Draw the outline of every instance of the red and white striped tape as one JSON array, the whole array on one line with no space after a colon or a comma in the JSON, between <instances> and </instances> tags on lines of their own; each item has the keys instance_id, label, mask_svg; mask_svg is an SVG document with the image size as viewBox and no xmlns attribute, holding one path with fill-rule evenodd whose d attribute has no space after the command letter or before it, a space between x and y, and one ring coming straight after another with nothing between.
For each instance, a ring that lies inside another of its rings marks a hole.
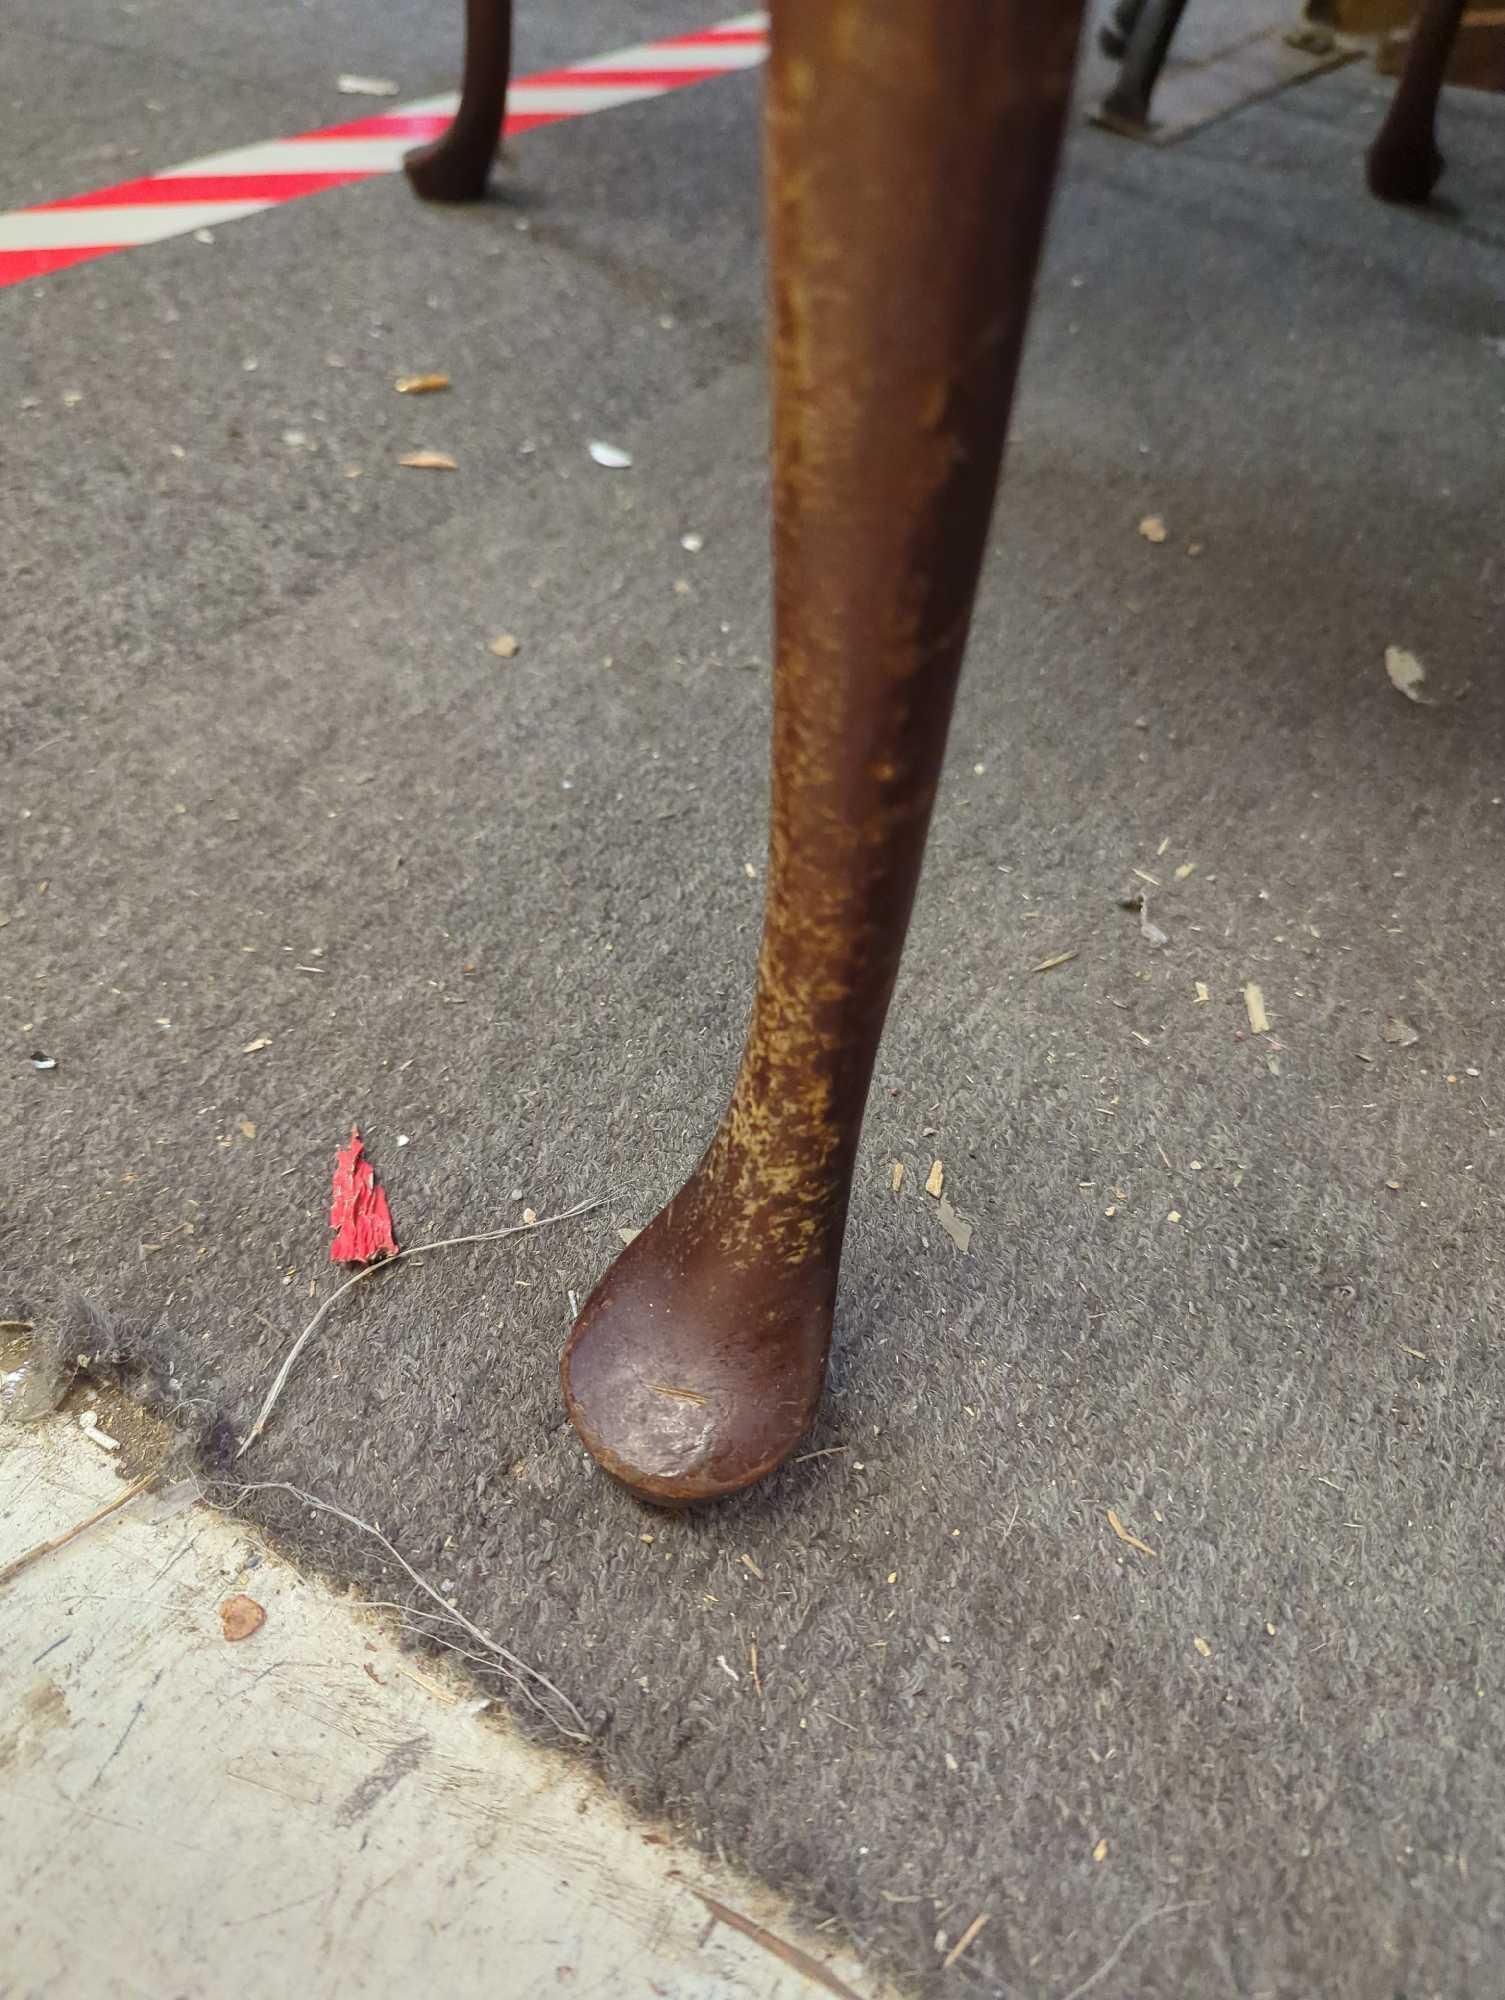
<instances>
[{"instance_id":1,"label":"red and white striped tape","mask_svg":"<svg viewBox=\"0 0 1505 2000\"><path fill-rule=\"evenodd\" d=\"M448 127L459 99L452 92L315 132L220 152L149 176L67 199L0 214L0 288L98 257L228 222L322 190L398 170L407 149L436 137ZM563 69L515 80L509 89L505 134L510 137L538 126L653 97L760 63L767 51L767 16L752 12L705 30L593 58Z\"/></svg>"}]
</instances>

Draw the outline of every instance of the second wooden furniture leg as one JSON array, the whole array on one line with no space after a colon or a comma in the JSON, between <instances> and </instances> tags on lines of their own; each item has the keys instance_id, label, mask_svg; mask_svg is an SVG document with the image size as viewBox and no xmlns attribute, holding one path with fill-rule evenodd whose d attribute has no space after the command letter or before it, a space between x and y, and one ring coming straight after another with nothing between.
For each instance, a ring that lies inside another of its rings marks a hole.
<instances>
[{"instance_id":1,"label":"second wooden furniture leg","mask_svg":"<svg viewBox=\"0 0 1505 2000\"><path fill-rule=\"evenodd\" d=\"M642 1497L675 1505L738 1490L779 1464L808 1428L821 1399L851 1180L868 1086L916 889L984 543L1073 69L1080 8L1031 0L774 0L767 98L767 196L773 279L775 666L772 822L767 906L751 1025L730 1105L704 1158L682 1190L617 1260L581 1311L562 1364L566 1403L581 1437L605 1468Z\"/></svg>"},{"instance_id":2,"label":"second wooden furniture leg","mask_svg":"<svg viewBox=\"0 0 1505 2000\"><path fill-rule=\"evenodd\" d=\"M466 0L464 64L460 106L448 130L436 141L406 154L404 169L414 190L425 199L450 202L478 200L484 195L501 136L510 71L512 16L512 0Z\"/></svg>"},{"instance_id":3,"label":"second wooden furniture leg","mask_svg":"<svg viewBox=\"0 0 1505 2000\"><path fill-rule=\"evenodd\" d=\"M1134 134L1149 128L1151 100L1186 5L1186 0L1150 0L1135 13L1118 76L1098 112L1098 121Z\"/></svg>"},{"instance_id":4,"label":"second wooden furniture leg","mask_svg":"<svg viewBox=\"0 0 1505 2000\"><path fill-rule=\"evenodd\" d=\"M1367 179L1371 192L1386 201L1418 203L1428 199L1445 166L1434 137L1437 107L1450 56L1467 0L1426 0L1411 34L1404 67L1387 118L1367 154Z\"/></svg>"},{"instance_id":5,"label":"second wooden furniture leg","mask_svg":"<svg viewBox=\"0 0 1505 2000\"><path fill-rule=\"evenodd\" d=\"M1103 53L1113 59L1122 59L1146 4L1146 0L1117 0L1110 14L1101 24L1098 31L1098 44Z\"/></svg>"}]
</instances>

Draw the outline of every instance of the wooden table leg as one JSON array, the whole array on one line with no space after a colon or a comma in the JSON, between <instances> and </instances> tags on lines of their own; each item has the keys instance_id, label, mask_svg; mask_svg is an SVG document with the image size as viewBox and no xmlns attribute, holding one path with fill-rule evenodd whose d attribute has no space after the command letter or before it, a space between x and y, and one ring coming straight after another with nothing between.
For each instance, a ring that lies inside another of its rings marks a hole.
<instances>
[{"instance_id":1,"label":"wooden table leg","mask_svg":"<svg viewBox=\"0 0 1505 2000\"><path fill-rule=\"evenodd\" d=\"M767 94L768 211L773 279L775 666L772 821L767 906L751 1025L730 1105L704 1158L681 1191L610 1268L580 1314L563 1361L565 1399L578 1432L604 1467L642 1497L674 1505L744 1488L782 1461L808 1427L821 1399L851 1179L868 1086L918 878L987 527L1072 76L1080 6L1025 0L774 0Z\"/></svg>"},{"instance_id":2,"label":"wooden table leg","mask_svg":"<svg viewBox=\"0 0 1505 2000\"><path fill-rule=\"evenodd\" d=\"M1435 128L1439 96L1467 0L1426 0L1411 36L1402 75L1388 114L1367 155L1367 179L1371 192L1385 201L1419 203L1428 199L1445 165L1436 143Z\"/></svg>"},{"instance_id":3,"label":"wooden table leg","mask_svg":"<svg viewBox=\"0 0 1505 2000\"><path fill-rule=\"evenodd\" d=\"M511 61L512 0L466 0L464 64L460 106L448 130L436 141L407 153L403 167L414 190L425 199L448 202L476 201L484 195L501 136Z\"/></svg>"}]
</instances>

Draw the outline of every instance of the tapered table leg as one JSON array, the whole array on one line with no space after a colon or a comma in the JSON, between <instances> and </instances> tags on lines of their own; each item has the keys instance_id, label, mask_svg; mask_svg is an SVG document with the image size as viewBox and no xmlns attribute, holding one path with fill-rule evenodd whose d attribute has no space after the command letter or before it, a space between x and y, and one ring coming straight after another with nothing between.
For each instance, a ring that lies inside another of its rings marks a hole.
<instances>
[{"instance_id":1,"label":"tapered table leg","mask_svg":"<svg viewBox=\"0 0 1505 2000\"><path fill-rule=\"evenodd\" d=\"M615 1262L581 1311L562 1364L566 1403L581 1437L607 1470L644 1498L676 1505L738 1490L777 1466L806 1431L821 1400L851 1179L867 1091L917 884L986 532L1072 76L1080 8L1028 0L774 0L766 117L767 191L773 294L775 665L772 826L766 914L750 1028L730 1104L704 1157L681 1191Z\"/></svg>"}]
</instances>

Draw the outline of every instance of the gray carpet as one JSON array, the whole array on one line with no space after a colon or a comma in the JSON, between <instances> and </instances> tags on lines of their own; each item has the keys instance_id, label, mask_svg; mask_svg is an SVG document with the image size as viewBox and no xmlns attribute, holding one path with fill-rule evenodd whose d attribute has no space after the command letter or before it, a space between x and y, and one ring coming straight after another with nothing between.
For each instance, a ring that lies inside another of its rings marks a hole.
<instances>
[{"instance_id":1,"label":"gray carpet","mask_svg":"<svg viewBox=\"0 0 1505 2000\"><path fill-rule=\"evenodd\" d=\"M920 1992L1419 1999L1498 1994L1505 1947L1500 1235L1505 1034L1505 703L1500 518L1505 416L1505 115L1474 95L1447 105L1448 208L1396 215L1363 197L1358 166L1384 87L1350 69L1248 111L1161 155L1078 130L1058 209L935 838L867 1127L820 1451L744 1499L691 1518L651 1517L601 1480L561 1420L556 1368L571 1306L692 1162L732 1074L756 943L765 802L767 579L755 85L743 79L527 136L507 201L454 218L375 183L2 294L0 981L10 1051L0 1109L0 1308L58 1332L87 1298L200 1424L245 1427L289 1339L331 1288L324 1210L335 1148L359 1120L409 1243L606 1196L588 1220L386 1274L334 1311L244 1473L293 1482L365 1517L579 1705L611 1783L782 1886ZM139 25L79 57L95 82L127 65L116 132L145 147L140 70L176 125L160 162L195 150L193 93L228 107L213 145L349 115L322 70L393 68L411 93L444 83L412 7L301 69L290 9L259 68L218 51L174 92ZM272 1496L252 1508L331 1572L390 1589L369 1542ZM555 23L548 60L690 21L680 9L618 4ZM33 138L70 130L40 0L30 10ZM934 1157L975 1236L962 1257L919 1188ZM1434 705L1411 705L1385 679L1387 644L1421 657ZM10 200L85 184L60 150L55 176L12 158ZM438 366L455 377L449 399L394 398L393 373ZM457 474L395 471L416 445L454 451ZM1154 948L1120 900L1139 889L1170 942ZM630 473L592 466L589 437L631 446ZM1248 983L1260 986L1272 1032L1251 1034Z\"/></svg>"}]
</instances>

